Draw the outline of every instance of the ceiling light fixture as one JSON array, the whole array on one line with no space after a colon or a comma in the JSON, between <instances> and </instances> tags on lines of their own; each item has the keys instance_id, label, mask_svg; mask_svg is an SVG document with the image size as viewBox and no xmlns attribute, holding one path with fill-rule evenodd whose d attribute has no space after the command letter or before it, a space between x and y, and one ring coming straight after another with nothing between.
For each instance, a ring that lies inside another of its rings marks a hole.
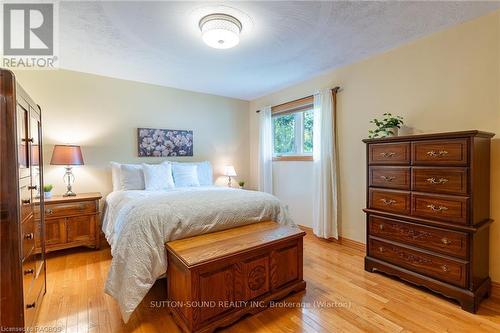
<instances>
[{"instance_id":1,"label":"ceiling light fixture","mask_svg":"<svg viewBox=\"0 0 500 333\"><path fill-rule=\"evenodd\" d=\"M242 25L240 21L234 17L230 15L219 13L214 14L210 14L203 17L199 22L199 27L201 31L203 41L208 45L214 48L221 49L227 49L236 46L239 42L239 36L242 29Z\"/></svg>"}]
</instances>

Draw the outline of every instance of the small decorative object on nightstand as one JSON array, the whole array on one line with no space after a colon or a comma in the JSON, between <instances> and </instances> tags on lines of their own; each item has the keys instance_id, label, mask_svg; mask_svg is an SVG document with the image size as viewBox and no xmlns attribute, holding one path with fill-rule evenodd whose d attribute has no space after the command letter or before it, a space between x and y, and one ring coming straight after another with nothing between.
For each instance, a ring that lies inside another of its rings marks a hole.
<instances>
[{"instance_id":1,"label":"small decorative object on nightstand","mask_svg":"<svg viewBox=\"0 0 500 333\"><path fill-rule=\"evenodd\" d=\"M44 185L43 186L44 199L48 199L52 197L52 193L53 185L51 184L46 184Z\"/></svg>"},{"instance_id":2,"label":"small decorative object on nightstand","mask_svg":"<svg viewBox=\"0 0 500 333\"><path fill-rule=\"evenodd\" d=\"M99 193L85 193L72 196L55 196L45 199L45 228L46 240L45 244L46 252L81 246L95 248L99 248L99 201L103 196ZM37 229L41 228L39 214L35 214L35 224ZM40 252L40 244L36 243L36 250ZM36 200L34 204L39 204Z\"/></svg>"},{"instance_id":3,"label":"small decorative object on nightstand","mask_svg":"<svg viewBox=\"0 0 500 333\"><path fill-rule=\"evenodd\" d=\"M72 145L55 145L54 148L50 165L65 165L66 172L63 178L67 186L67 190L63 197L73 196L77 195L72 191L72 186L75 180L75 178L72 172L72 165L83 165L84 163L82 154L80 146Z\"/></svg>"},{"instance_id":4,"label":"small decorative object on nightstand","mask_svg":"<svg viewBox=\"0 0 500 333\"><path fill-rule=\"evenodd\" d=\"M233 177L237 176L236 172L235 171L234 166L230 166L232 165L228 166L225 166L224 171L224 175L228 177L228 187L232 187L231 181L231 177Z\"/></svg>"},{"instance_id":5,"label":"small decorative object on nightstand","mask_svg":"<svg viewBox=\"0 0 500 333\"><path fill-rule=\"evenodd\" d=\"M240 189L244 189L245 181L240 180L239 182L238 180L238 184Z\"/></svg>"}]
</instances>

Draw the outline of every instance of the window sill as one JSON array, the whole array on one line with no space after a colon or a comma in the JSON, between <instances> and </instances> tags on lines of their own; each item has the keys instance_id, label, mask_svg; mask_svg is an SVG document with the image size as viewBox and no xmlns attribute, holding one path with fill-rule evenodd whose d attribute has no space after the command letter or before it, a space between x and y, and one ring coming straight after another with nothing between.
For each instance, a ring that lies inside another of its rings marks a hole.
<instances>
[{"instance_id":1,"label":"window sill","mask_svg":"<svg viewBox=\"0 0 500 333\"><path fill-rule=\"evenodd\" d=\"M273 157L273 161L313 161L313 156L307 155L297 155L295 156L281 156Z\"/></svg>"}]
</instances>

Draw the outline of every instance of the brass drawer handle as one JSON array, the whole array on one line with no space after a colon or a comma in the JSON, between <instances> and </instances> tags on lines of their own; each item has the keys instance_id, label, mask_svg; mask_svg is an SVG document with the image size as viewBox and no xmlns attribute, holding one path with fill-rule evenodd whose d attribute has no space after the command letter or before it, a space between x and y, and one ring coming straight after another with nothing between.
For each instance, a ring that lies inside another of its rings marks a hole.
<instances>
[{"instance_id":1,"label":"brass drawer handle","mask_svg":"<svg viewBox=\"0 0 500 333\"><path fill-rule=\"evenodd\" d=\"M22 204L30 204L31 203L31 199L25 199L21 200Z\"/></svg>"},{"instance_id":2,"label":"brass drawer handle","mask_svg":"<svg viewBox=\"0 0 500 333\"><path fill-rule=\"evenodd\" d=\"M49 215L53 214L53 209L49 208L48 207L45 211L45 213Z\"/></svg>"},{"instance_id":3,"label":"brass drawer handle","mask_svg":"<svg viewBox=\"0 0 500 333\"><path fill-rule=\"evenodd\" d=\"M380 224L379 227L380 230L384 230L384 225L382 224Z\"/></svg>"},{"instance_id":4,"label":"brass drawer handle","mask_svg":"<svg viewBox=\"0 0 500 333\"><path fill-rule=\"evenodd\" d=\"M444 245L448 245L451 244L451 241L445 237L444 236L441 240L441 241Z\"/></svg>"},{"instance_id":5,"label":"brass drawer handle","mask_svg":"<svg viewBox=\"0 0 500 333\"><path fill-rule=\"evenodd\" d=\"M433 150L429 151L426 154L431 157L443 157L447 155L448 153L449 152L445 150L441 150L437 152Z\"/></svg>"},{"instance_id":6,"label":"brass drawer handle","mask_svg":"<svg viewBox=\"0 0 500 333\"><path fill-rule=\"evenodd\" d=\"M27 309L32 308L34 308L36 306L36 302L32 302L34 303L27 304L26 307Z\"/></svg>"},{"instance_id":7,"label":"brass drawer handle","mask_svg":"<svg viewBox=\"0 0 500 333\"><path fill-rule=\"evenodd\" d=\"M390 206L388 205L392 205L396 203L396 200L390 199L389 200L384 198L379 200L382 201L384 204Z\"/></svg>"},{"instance_id":8,"label":"brass drawer handle","mask_svg":"<svg viewBox=\"0 0 500 333\"><path fill-rule=\"evenodd\" d=\"M443 272L448 272L449 270L448 266L446 265L442 265L441 268Z\"/></svg>"},{"instance_id":9,"label":"brass drawer handle","mask_svg":"<svg viewBox=\"0 0 500 333\"><path fill-rule=\"evenodd\" d=\"M24 235L24 238L28 240L34 239L34 234L32 233L28 233Z\"/></svg>"},{"instance_id":10,"label":"brass drawer handle","mask_svg":"<svg viewBox=\"0 0 500 333\"><path fill-rule=\"evenodd\" d=\"M30 143L33 143L34 142L34 138L28 138L26 141Z\"/></svg>"},{"instance_id":11,"label":"brass drawer handle","mask_svg":"<svg viewBox=\"0 0 500 333\"><path fill-rule=\"evenodd\" d=\"M448 209L447 207L443 206L436 206L432 204L428 205L427 204L427 208L429 208L434 211L436 212L447 211Z\"/></svg>"},{"instance_id":12,"label":"brass drawer handle","mask_svg":"<svg viewBox=\"0 0 500 333\"><path fill-rule=\"evenodd\" d=\"M33 186L28 186L28 189L31 190L37 190L37 186L35 185Z\"/></svg>"},{"instance_id":13,"label":"brass drawer handle","mask_svg":"<svg viewBox=\"0 0 500 333\"><path fill-rule=\"evenodd\" d=\"M379 252L384 252L384 248L381 246L378 248Z\"/></svg>"},{"instance_id":14,"label":"brass drawer handle","mask_svg":"<svg viewBox=\"0 0 500 333\"><path fill-rule=\"evenodd\" d=\"M381 152L380 155L386 158L390 158L396 155L396 153L394 152Z\"/></svg>"},{"instance_id":15,"label":"brass drawer handle","mask_svg":"<svg viewBox=\"0 0 500 333\"><path fill-rule=\"evenodd\" d=\"M396 177L390 176L381 176L379 177L388 182L392 182Z\"/></svg>"},{"instance_id":16,"label":"brass drawer handle","mask_svg":"<svg viewBox=\"0 0 500 333\"><path fill-rule=\"evenodd\" d=\"M437 180L434 178L427 178L427 180L426 181L431 184L444 184L448 182L448 179L444 178L440 178Z\"/></svg>"},{"instance_id":17,"label":"brass drawer handle","mask_svg":"<svg viewBox=\"0 0 500 333\"><path fill-rule=\"evenodd\" d=\"M28 270L24 270L24 275L34 274L32 273L34 273L34 269L26 269Z\"/></svg>"}]
</instances>

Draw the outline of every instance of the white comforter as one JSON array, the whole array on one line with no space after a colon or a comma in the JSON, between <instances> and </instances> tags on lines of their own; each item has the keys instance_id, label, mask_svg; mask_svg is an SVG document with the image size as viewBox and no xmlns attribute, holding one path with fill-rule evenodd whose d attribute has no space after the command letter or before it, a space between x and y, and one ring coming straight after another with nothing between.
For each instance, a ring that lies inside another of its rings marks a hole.
<instances>
[{"instance_id":1,"label":"white comforter","mask_svg":"<svg viewBox=\"0 0 500 333\"><path fill-rule=\"evenodd\" d=\"M106 207L102 228L110 245L113 258L105 287L106 292L117 300L125 323L157 279L166 272L167 264L164 242L267 220L273 220L282 224L293 225L286 208L276 197L265 193L218 187L191 188L175 189L167 191L119 191L109 194L106 199Z\"/></svg>"}]
</instances>

